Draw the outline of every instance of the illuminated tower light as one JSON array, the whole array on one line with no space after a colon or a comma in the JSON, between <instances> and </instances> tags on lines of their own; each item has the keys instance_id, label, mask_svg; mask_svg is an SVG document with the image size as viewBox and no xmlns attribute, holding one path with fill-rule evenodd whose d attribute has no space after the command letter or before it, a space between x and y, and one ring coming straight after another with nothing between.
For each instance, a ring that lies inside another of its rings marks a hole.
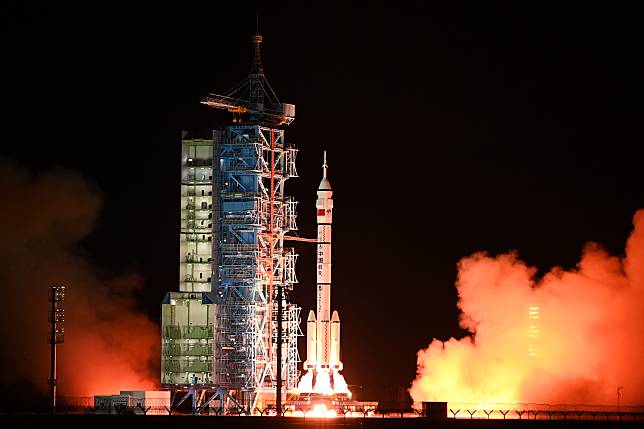
<instances>
[{"instance_id":1,"label":"illuminated tower light","mask_svg":"<svg viewBox=\"0 0 644 429\"><path fill-rule=\"evenodd\" d=\"M537 322L539 318L539 306L529 306L529 323L528 336L530 340L528 350L528 357L539 357L538 340L540 336L540 331Z\"/></svg>"}]
</instances>

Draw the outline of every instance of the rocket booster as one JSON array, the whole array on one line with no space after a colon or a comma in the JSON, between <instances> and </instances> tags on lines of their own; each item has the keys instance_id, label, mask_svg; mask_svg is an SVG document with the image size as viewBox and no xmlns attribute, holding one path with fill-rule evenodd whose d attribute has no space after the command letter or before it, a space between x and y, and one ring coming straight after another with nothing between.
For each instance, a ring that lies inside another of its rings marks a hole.
<instances>
[{"instance_id":1,"label":"rocket booster","mask_svg":"<svg viewBox=\"0 0 644 429\"><path fill-rule=\"evenodd\" d=\"M318 188L316 205L317 215L317 241L316 260L317 296L316 315L311 311L307 320L307 359L304 366L305 370L332 370L339 371L343 369L340 360L340 320L336 310L331 316L330 304L331 280L331 262L332 216L333 203L331 185L327 177L326 151L324 152L323 177Z\"/></svg>"}]
</instances>

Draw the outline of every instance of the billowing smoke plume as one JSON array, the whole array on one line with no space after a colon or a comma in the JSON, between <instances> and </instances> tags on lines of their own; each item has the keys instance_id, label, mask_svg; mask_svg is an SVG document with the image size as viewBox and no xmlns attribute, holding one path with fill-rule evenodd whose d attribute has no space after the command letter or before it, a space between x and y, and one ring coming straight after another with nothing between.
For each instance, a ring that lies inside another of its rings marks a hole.
<instances>
[{"instance_id":1,"label":"billowing smoke plume","mask_svg":"<svg viewBox=\"0 0 644 429\"><path fill-rule=\"evenodd\" d=\"M48 313L47 293L49 285L65 285L67 289L66 300L65 343L59 347L59 394L74 396L87 396L99 393L109 394L124 389L155 388L159 376L155 369L158 356L158 328L145 316L136 311L132 294L141 284L141 280L135 273L116 277L94 266L78 247L78 243L91 232L101 207L101 197L95 186L77 173L59 169L36 175L16 164L4 161L0 165L0 195L2 202L0 213L0 282L2 293L2 310L0 314L3 347L0 356L0 384L12 395L29 385L34 392L46 392L49 372Z\"/></svg>"},{"instance_id":2,"label":"billowing smoke plume","mask_svg":"<svg viewBox=\"0 0 644 429\"><path fill-rule=\"evenodd\" d=\"M482 252L463 259L458 264L457 288L461 313L460 325L472 335L459 340L453 338L445 342L435 340L425 349L418 352L418 374L409 392L416 401L539 403L615 404L617 396L617 386L623 386L621 404L644 404L644 247L644 209L634 215L634 230L628 240L624 259L609 255L599 244L587 243L576 269L568 272L556 267L540 279L535 280L536 270L527 266L513 253L492 257Z\"/></svg>"}]
</instances>

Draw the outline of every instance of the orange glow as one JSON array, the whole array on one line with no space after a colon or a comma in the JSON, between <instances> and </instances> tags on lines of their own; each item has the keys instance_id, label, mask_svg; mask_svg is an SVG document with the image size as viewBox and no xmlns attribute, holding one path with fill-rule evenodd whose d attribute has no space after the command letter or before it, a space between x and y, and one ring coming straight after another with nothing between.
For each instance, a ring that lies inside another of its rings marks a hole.
<instances>
[{"instance_id":1,"label":"orange glow","mask_svg":"<svg viewBox=\"0 0 644 429\"><path fill-rule=\"evenodd\" d=\"M122 390L155 390L159 388L158 375L149 368L156 364L160 354L158 328L144 316L133 312L126 307L121 309L116 302L105 304L115 312L114 320L101 320L90 311L77 321L73 319L66 323L66 335L69 340L59 348L60 356L61 394L72 396L86 396L115 394ZM69 304L72 309L78 305L72 297ZM71 309L68 314L73 314Z\"/></svg>"},{"instance_id":2,"label":"orange glow","mask_svg":"<svg viewBox=\"0 0 644 429\"><path fill-rule=\"evenodd\" d=\"M616 400L615 386L625 385L620 403L633 405L644 403L644 370L641 365L644 346L644 209L634 215L634 229L627 243L624 259L609 255L600 245L592 243L586 245L576 269L568 271L555 267L540 279L536 279L537 269L526 266L514 252L493 257L481 252L461 260L458 265L457 287L461 312L460 325L471 333L470 337L441 341L434 339L428 347L418 352L417 376L409 390L415 401L446 401L452 403L560 403L613 404Z\"/></svg>"},{"instance_id":3,"label":"orange glow","mask_svg":"<svg viewBox=\"0 0 644 429\"><path fill-rule=\"evenodd\" d=\"M142 279L135 274L113 275L93 263L79 247L79 242L90 234L101 210L101 196L96 186L78 173L57 169L35 175L19 165L3 165L0 169L0 192L3 196L4 208L0 214L0 235L6 245L0 248L1 259L0 276L9 287L3 289L3 300L7 303L0 314L0 322L6 329L4 345L4 364L13 370L4 373L1 381L6 384L25 385L30 382L44 393L49 375L49 347L47 342L48 318L47 292L50 285L66 285L64 341L58 348L58 394L62 396L86 396L116 393L122 390L158 389L160 344L158 326L136 309L134 294L142 285ZM121 249L124 259L129 259L128 249Z\"/></svg>"},{"instance_id":4,"label":"orange glow","mask_svg":"<svg viewBox=\"0 0 644 429\"><path fill-rule=\"evenodd\" d=\"M333 410L329 410L325 404L315 404L312 410L307 413L307 417L311 417L330 418L337 417L337 413Z\"/></svg>"},{"instance_id":5,"label":"orange glow","mask_svg":"<svg viewBox=\"0 0 644 429\"><path fill-rule=\"evenodd\" d=\"M313 405L311 409L305 410L300 409L293 411L286 412L286 416L291 417L320 418L333 418L338 417L338 413L334 410L329 408L326 404L322 403L318 403Z\"/></svg>"}]
</instances>

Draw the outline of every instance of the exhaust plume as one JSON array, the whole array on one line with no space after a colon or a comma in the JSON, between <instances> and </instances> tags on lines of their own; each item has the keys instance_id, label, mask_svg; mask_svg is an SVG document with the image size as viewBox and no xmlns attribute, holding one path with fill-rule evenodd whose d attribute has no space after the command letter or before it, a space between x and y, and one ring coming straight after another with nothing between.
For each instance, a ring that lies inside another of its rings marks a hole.
<instances>
[{"instance_id":1,"label":"exhaust plume","mask_svg":"<svg viewBox=\"0 0 644 429\"><path fill-rule=\"evenodd\" d=\"M481 252L462 259L458 265L457 287L461 326L472 334L462 339L452 338L445 342L434 339L428 347L417 353L417 375L410 388L410 394L415 401L433 401L495 403L556 403L614 404L617 399L616 387L624 385L620 402L625 405L644 404L644 235L644 210L638 210L634 217L634 228L627 243L624 258L609 255L598 243L587 243L576 269L570 271L554 268L539 280L536 269L525 265L514 252L493 257Z\"/></svg>"},{"instance_id":2,"label":"exhaust plume","mask_svg":"<svg viewBox=\"0 0 644 429\"><path fill-rule=\"evenodd\" d=\"M0 324L4 327L3 352L0 356L0 384L13 390L7 395L15 395L21 388L31 396L47 393L49 372L48 317L47 293L50 285L67 285L65 308L65 343L58 347L58 395L83 396L114 393L122 389L149 389L157 387L159 346L158 327L136 309L133 294L141 285L141 278L135 273L115 276L94 265L79 248L78 242L90 234L102 207L102 199L95 185L77 173L59 168L35 175L23 167L9 161L0 161L0 195L4 206L0 213L0 235L3 239L0 245L0 281L3 297L3 309L0 313Z\"/></svg>"}]
</instances>

